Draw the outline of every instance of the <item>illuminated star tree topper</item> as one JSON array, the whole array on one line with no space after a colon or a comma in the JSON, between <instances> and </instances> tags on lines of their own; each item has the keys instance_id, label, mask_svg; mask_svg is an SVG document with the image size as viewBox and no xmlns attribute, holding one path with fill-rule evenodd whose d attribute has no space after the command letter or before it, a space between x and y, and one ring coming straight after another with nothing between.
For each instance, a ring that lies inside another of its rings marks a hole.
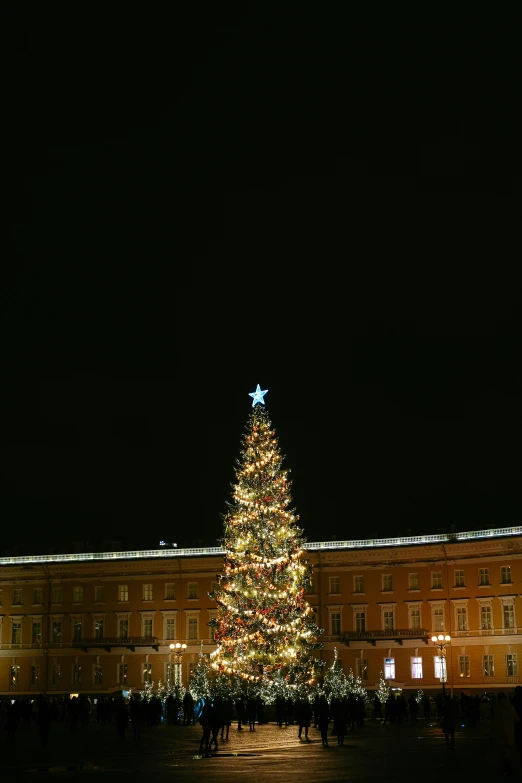
<instances>
[{"instance_id":1,"label":"illuminated star tree topper","mask_svg":"<svg viewBox=\"0 0 522 783\"><path fill-rule=\"evenodd\" d=\"M255 392L249 394L253 399L252 407L253 407L257 404L265 404L263 399L266 394L269 391L267 390L262 391L259 384L258 384Z\"/></svg>"}]
</instances>

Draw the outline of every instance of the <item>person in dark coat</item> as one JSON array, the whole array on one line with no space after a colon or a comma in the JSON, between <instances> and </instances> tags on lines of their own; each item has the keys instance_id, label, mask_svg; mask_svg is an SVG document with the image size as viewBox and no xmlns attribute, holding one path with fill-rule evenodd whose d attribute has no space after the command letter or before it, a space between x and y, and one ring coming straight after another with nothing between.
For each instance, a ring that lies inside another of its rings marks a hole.
<instances>
[{"instance_id":1,"label":"person in dark coat","mask_svg":"<svg viewBox=\"0 0 522 783\"><path fill-rule=\"evenodd\" d=\"M448 749L454 750L455 738L455 731L457 719L457 708L455 700L448 696L443 699L441 722L445 737L447 750Z\"/></svg>"},{"instance_id":2,"label":"person in dark coat","mask_svg":"<svg viewBox=\"0 0 522 783\"><path fill-rule=\"evenodd\" d=\"M249 731L255 731L255 725L257 709L256 703L256 699L252 696L247 699L246 710L247 717L249 724Z\"/></svg>"},{"instance_id":3,"label":"person in dark coat","mask_svg":"<svg viewBox=\"0 0 522 783\"><path fill-rule=\"evenodd\" d=\"M191 723L195 726L194 700L192 695L189 690L185 692L183 699L183 710L184 716L183 725L188 725Z\"/></svg>"},{"instance_id":4,"label":"person in dark coat","mask_svg":"<svg viewBox=\"0 0 522 783\"><path fill-rule=\"evenodd\" d=\"M317 709L317 714L316 716L318 728L321 734L322 742L323 746L328 746L328 727L330 719L329 707L328 702L325 696L321 695L318 702Z\"/></svg>"},{"instance_id":5,"label":"person in dark coat","mask_svg":"<svg viewBox=\"0 0 522 783\"><path fill-rule=\"evenodd\" d=\"M336 698L332 700L330 707L330 711L333 721L333 732L337 737L337 745L344 745L344 740L346 733L347 717L349 713L347 699Z\"/></svg>"},{"instance_id":6,"label":"person in dark coat","mask_svg":"<svg viewBox=\"0 0 522 783\"><path fill-rule=\"evenodd\" d=\"M283 698L277 695L275 702L275 707L276 721L280 729L281 728L285 719L285 703Z\"/></svg>"},{"instance_id":7,"label":"person in dark coat","mask_svg":"<svg viewBox=\"0 0 522 783\"><path fill-rule=\"evenodd\" d=\"M141 734L141 730L142 712L138 695L132 696L129 704L129 708L130 718L133 730L133 735L136 739L140 738Z\"/></svg>"},{"instance_id":8,"label":"person in dark coat","mask_svg":"<svg viewBox=\"0 0 522 783\"><path fill-rule=\"evenodd\" d=\"M244 700L240 697L235 704L235 708L238 724L238 731L243 731L242 723L246 720L246 712Z\"/></svg>"},{"instance_id":9,"label":"person in dark coat","mask_svg":"<svg viewBox=\"0 0 522 783\"><path fill-rule=\"evenodd\" d=\"M200 742L200 751L209 751L210 749L211 734L212 728L212 709L210 701L206 701L202 709L199 720L202 730L202 734Z\"/></svg>"},{"instance_id":10,"label":"person in dark coat","mask_svg":"<svg viewBox=\"0 0 522 783\"><path fill-rule=\"evenodd\" d=\"M221 737L222 742L225 738L225 741L229 739L229 732L231 724L233 712L233 705L232 701L228 696L222 700L221 711L222 709Z\"/></svg>"},{"instance_id":11,"label":"person in dark coat","mask_svg":"<svg viewBox=\"0 0 522 783\"><path fill-rule=\"evenodd\" d=\"M119 734L122 740L125 740L126 732L128 727L129 715L127 706L124 700L121 696L117 701L115 712L116 727Z\"/></svg>"},{"instance_id":12,"label":"person in dark coat","mask_svg":"<svg viewBox=\"0 0 522 783\"><path fill-rule=\"evenodd\" d=\"M296 716L299 728L298 733L298 738L301 739L303 729L305 734L304 739L308 741L309 739L308 734L312 716L312 706L308 699L304 698L296 702Z\"/></svg>"}]
</instances>

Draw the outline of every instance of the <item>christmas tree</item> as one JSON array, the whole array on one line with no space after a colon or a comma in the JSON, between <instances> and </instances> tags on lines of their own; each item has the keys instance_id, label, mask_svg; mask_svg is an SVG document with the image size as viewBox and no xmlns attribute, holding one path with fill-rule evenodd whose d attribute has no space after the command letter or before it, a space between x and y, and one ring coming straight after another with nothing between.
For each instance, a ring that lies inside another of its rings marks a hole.
<instances>
[{"instance_id":1,"label":"christmas tree","mask_svg":"<svg viewBox=\"0 0 522 783\"><path fill-rule=\"evenodd\" d=\"M291 500L288 472L282 468L282 457L276 436L264 404L264 392L258 387L253 394L253 409L249 417L236 470L236 481L231 502L224 519L225 572L214 595L219 610L214 623L217 649L212 656L212 666L215 671L245 684L255 684L262 695L269 695L275 674L279 683L282 677L291 687L314 682L314 674L324 663L313 656L314 651L322 647L319 630L313 620L311 608L304 596L309 577L306 562L302 559L304 539L296 523L298 518L290 508Z\"/></svg>"},{"instance_id":2,"label":"christmas tree","mask_svg":"<svg viewBox=\"0 0 522 783\"><path fill-rule=\"evenodd\" d=\"M342 699L346 698L349 692L347 679L341 664L338 659L338 653L337 648L334 648L334 660L332 665L328 670L324 678L323 690L329 703L334 699Z\"/></svg>"},{"instance_id":3,"label":"christmas tree","mask_svg":"<svg viewBox=\"0 0 522 783\"><path fill-rule=\"evenodd\" d=\"M391 688L387 684L385 680L382 671L380 673L380 678L379 687L377 691L377 696L381 704L385 704L391 692Z\"/></svg>"},{"instance_id":4,"label":"christmas tree","mask_svg":"<svg viewBox=\"0 0 522 783\"><path fill-rule=\"evenodd\" d=\"M201 644L198 660L191 677L189 685L189 689L195 701L202 699L207 699L211 697L211 686L209 680L210 665L208 657L203 652L203 648Z\"/></svg>"}]
</instances>

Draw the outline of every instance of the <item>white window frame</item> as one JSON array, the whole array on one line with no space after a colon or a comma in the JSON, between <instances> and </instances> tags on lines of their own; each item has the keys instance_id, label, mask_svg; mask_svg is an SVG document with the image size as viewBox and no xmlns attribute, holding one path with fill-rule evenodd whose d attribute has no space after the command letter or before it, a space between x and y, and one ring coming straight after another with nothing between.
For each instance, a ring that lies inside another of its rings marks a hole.
<instances>
[{"instance_id":1,"label":"white window frame","mask_svg":"<svg viewBox=\"0 0 522 783\"><path fill-rule=\"evenodd\" d=\"M53 605L63 605L63 586L59 585L57 586L53 586L53 599L52 601Z\"/></svg>"},{"instance_id":2,"label":"white window frame","mask_svg":"<svg viewBox=\"0 0 522 783\"><path fill-rule=\"evenodd\" d=\"M141 622L141 638L154 638L154 612L140 612ZM145 631L145 625L150 620L151 628L151 633L147 634Z\"/></svg>"},{"instance_id":3,"label":"white window frame","mask_svg":"<svg viewBox=\"0 0 522 783\"><path fill-rule=\"evenodd\" d=\"M505 585L512 584L511 565L500 566L500 584ZM508 576L508 579L505 578Z\"/></svg>"},{"instance_id":4,"label":"white window frame","mask_svg":"<svg viewBox=\"0 0 522 783\"><path fill-rule=\"evenodd\" d=\"M177 636L178 628L177 610L162 610L163 622L163 639L169 642L175 640ZM173 622L174 626L174 630L173 637L169 636L168 629L168 623Z\"/></svg>"},{"instance_id":5,"label":"white window frame","mask_svg":"<svg viewBox=\"0 0 522 783\"><path fill-rule=\"evenodd\" d=\"M21 588L13 588L13 597L12 606L19 606L23 605L23 589Z\"/></svg>"},{"instance_id":6,"label":"white window frame","mask_svg":"<svg viewBox=\"0 0 522 783\"><path fill-rule=\"evenodd\" d=\"M335 637L340 636L342 632L342 613L343 605L331 605L327 606L328 614L328 634ZM333 622L332 615L339 615L339 634L335 634L332 632L333 628Z\"/></svg>"},{"instance_id":7,"label":"white window frame","mask_svg":"<svg viewBox=\"0 0 522 783\"><path fill-rule=\"evenodd\" d=\"M367 629L367 612L368 604L358 604L356 605L352 605L353 615L353 628L356 633L366 633ZM364 629L356 627L361 624L359 621L358 615L360 615L363 620Z\"/></svg>"},{"instance_id":8,"label":"white window frame","mask_svg":"<svg viewBox=\"0 0 522 783\"><path fill-rule=\"evenodd\" d=\"M31 645L38 645L42 643L43 623L43 615L37 616L31 616ZM36 632L40 639L34 639L36 627L39 627L39 632Z\"/></svg>"},{"instance_id":9,"label":"white window frame","mask_svg":"<svg viewBox=\"0 0 522 783\"><path fill-rule=\"evenodd\" d=\"M396 629L395 620L395 616L396 602L392 603L380 603L381 613L381 630L386 631L392 632ZM386 626L385 621L385 614L390 614L391 612L393 626Z\"/></svg>"},{"instance_id":10,"label":"white window frame","mask_svg":"<svg viewBox=\"0 0 522 783\"><path fill-rule=\"evenodd\" d=\"M416 630L422 629L422 605L420 601L415 603L408 603L408 625L409 629ZM414 625L413 619L414 617L414 613L418 613L419 626Z\"/></svg>"},{"instance_id":11,"label":"white window frame","mask_svg":"<svg viewBox=\"0 0 522 783\"><path fill-rule=\"evenodd\" d=\"M394 657L386 657L384 660L384 665L383 669L384 673L384 679L389 680L396 681L396 661Z\"/></svg>"},{"instance_id":12,"label":"white window frame","mask_svg":"<svg viewBox=\"0 0 522 783\"><path fill-rule=\"evenodd\" d=\"M485 653L482 660L483 664L483 677L487 680L495 676L494 655L491 653Z\"/></svg>"},{"instance_id":13,"label":"white window frame","mask_svg":"<svg viewBox=\"0 0 522 783\"><path fill-rule=\"evenodd\" d=\"M199 600L199 583L196 581L191 581L187 583L187 600Z\"/></svg>"},{"instance_id":14,"label":"white window frame","mask_svg":"<svg viewBox=\"0 0 522 783\"><path fill-rule=\"evenodd\" d=\"M465 588L465 574L464 569L454 569L454 588Z\"/></svg>"},{"instance_id":15,"label":"white window frame","mask_svg":"<svg viewBox=\"0 0 522 783\"><path fill-rule=\"evenodd\" d=\"M117 685L126 685L128 682L128 663L125 661L119 661L117 664Z\"/></svg>"},{"instance_id":16,"label":"white window frame","mask_svg":"<svg viewBox=\"0 0 522 783\"><path fill-rule=\"evenodd\" d=\"M458 669L458 675L459 679L470 679L470 658L469 654L462 654L458 656L458 663L457 661ZM462 674L463 668L466 673Z\"/></svg>"},{"instance_id":17,"label":"white window frame","mask_svg":"<svg viewBox=\"0 0 522 783\"><path fill-rule=\"evenodd\" d=\"M434 658L434 675L435 679L441 680L445 675L447 667L446 666L446 660L445 656L435 655Z\"/></svg>"},{"instance_id":18,"label":"white window frame","mask_svg":"<svg viewBox=\"0 0 522 783\"><path fill-rule=\"evenodd\" d=\"M478 570L478 586L482 587L491 586L489 575L489 567L480 567Z\"/></svg>"},{"instance_id":19,"label":"white window frame","mask_svg":"<svg viewBox=\"0 0 522 783\"><path fill-rule=\"evenodd\" d=\"M118 603L127 603L129 599L129 589L128 585L122 584L124 585L118 585Z\"/></svg>"},{"instance_id":20,"label":"white window frame","mask_svg":"<svg viewBox=\"0 0 522 783\"><path fill-rule=\"evenodd\" d=\"M509 596L499 596L499 599L502 605L501 609L502 623L502 628L505 634L507 632L515 633L517 628L516 611L516 605L515 600L516 596L511 595ZM505 621L505 607L512 607L513 624L510 626L506 626Z\"/></svg>"},{"instance_id":21,"label":"white window frame","mask_svg":"<svg viewBox=\"0 0 522 783\"><path fill-rule=\"evenodd\" d=\"M152 683L152 662L147 661L142 664L141 671L141 680L142 684Z\"/></svg>"},{"instance_id":22,"label":"white window frame","mask_svg":"<svg viewBox=\"0 0 522 783\"><path fill-rule=\"evenodd\" d=\"M31 664L29 673L30 675L30 687L35 688L39 688L41 681L41 668L39 664Z\"/></svg>"},{"instance_id":23,"label":"white window frame","mask_svg":"<svg viewBox=\"0 0 522 783\"><path fill-rule=\"evenodd\" d=\"M419 572L409 572L408 577L408 586L409 591L420 591L420 585Z\"/></svg>"},{"instance_id":24,"label":"white window frame","mask_svg":"<svg viewBox=\"0 0 522 783\"><path fill-rule=\"evenodd\" d=\"M364 575L354 575L353 580L353 592L356 594L364 594L365 590L364 589Z\"/></svg>"},{"instance_id":25,"label":"white window frame","mask_svg":"<svg viewBox=\"0 0 522 783\"><path fill-rule=\"evenodd\" d=\"M165 583L165 595L164 600L171 601L176 600L176 587L175 582Z\"/></svg>"},{"instance_id":26,"label":"white window frame","mask_svg":"<svg viewBox=\"0 0 522 783\"><path fill-rule=\"evenodd\" d=\"M23 617L11 615L11 628L10 641L11 645L19 646L23 644Z\"/></svg>"},{"instance_id":27,"label":"white window frame","mask_svg":"<svg viewBox=\"0 0 522 783\"><path fill-rule=\"evenodd\" d=\"M390 573L380 575L382 576L381 581L381 592L393 592L393 575Z\"/></svg>"},{"instance_id":28,"label":"white window frame","mask_svg":"<svg viewBox=\"0 0 522 783\"><path fill-rule=\"evenodd\" d=\"M340 582L340 576L329 576L329 595L341 595Z\"/></svg>"},{"instance_id":29,"label":"white window frame","mask_svg":"<svg viewBox=\"0 0 522 783\"><path fill-rule=\"evenodd\" d=\"M94 598L95 603L104 603L105 601L105 594L104 585L96 585L94 588L95 595Z\"/></svg>"},{"instance_id":30,"label":"white window frame","mask_svg":"<svg viewBox=\"0 0 522 783\"><path fill-rule=\"evenodd\" d=\"M94 661L92 671L92 679L93 685L99 686L103 685L103 664Z\"/></svg>"},{"instance_id":31,"label":"white window frame","mask_svg":"<svg viewBox=\"0 0 522 783\"><path fill-rule=\"evenodd\" d=\"M411 656L410 660L411 674L411 679L418 680L423 678L423 665L421 656Z\"/></svg>"},{"instance_id":32,"label":"white window frame","mask_svg":"<svg viewBox=\"0 0 522 783\"><path fill-rule=\"evenodd\" d=\"M517 653L506 653L506 676L511 677L518 678L518 658ZM511 674L509 672L511 662Z\"/></svg>"},{"instance_id":33,"label":"white window frame","mask_svg":"<svg viewBox=\"0 0 522 783\"><path fill-rule=\"evenodd\" d=\"M142 586L142 600L145 601L152 601L153 599L153 584L151 583L144 583Z\"/></svg>"},{"instance_id":34,"label":"white window frame","mask_svg":"<svg viewBox=\"0 0 522 783\"><path fill-rule=\"evenodd\" d=\"M439 571L431 571L431 590L442 590L442 571L438 570Z\"/></svg>"},{"instance_id":35,"label":"white window frame","mask_svg":"<svg viewBox=\"0 0 522 783\"><path fill-rule=\"evenodd\" d=\"M436 602L430 602L431 612L431 623L433 632L437 633L444 632L446 627L445 613L446 611L445 601L438 601ZM440 624L437 612L441 612L442 621Z\"/></svg>"}]
</instances>

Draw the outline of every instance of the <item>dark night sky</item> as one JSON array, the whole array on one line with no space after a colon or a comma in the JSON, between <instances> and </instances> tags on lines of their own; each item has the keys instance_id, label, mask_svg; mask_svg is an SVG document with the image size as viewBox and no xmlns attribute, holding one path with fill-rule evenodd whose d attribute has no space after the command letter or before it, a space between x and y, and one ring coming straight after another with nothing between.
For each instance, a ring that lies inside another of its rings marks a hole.
<instances>
[{"instance_id":1,"label":"dark night sky","mask_svg":"<svg viewBox=\"0 0 522 783\"><path fill-rule=\"evenodd\" d=\"M522 521L522 350L519 292L520 156L519 63L509 42L510 20L408 18L342 15L336 6L291 6L228 3L130 13L95 6L15 11L3 32L3 143L7 200L1 295L2 423L0 458L1 547L26 552L70 547L72 540L122 540L125 546L155 546L160 539L213 545L218 537L253 388L260 382L292 476L295 505L309 541L499 526Z\"/></svg>"}]
</instances>

